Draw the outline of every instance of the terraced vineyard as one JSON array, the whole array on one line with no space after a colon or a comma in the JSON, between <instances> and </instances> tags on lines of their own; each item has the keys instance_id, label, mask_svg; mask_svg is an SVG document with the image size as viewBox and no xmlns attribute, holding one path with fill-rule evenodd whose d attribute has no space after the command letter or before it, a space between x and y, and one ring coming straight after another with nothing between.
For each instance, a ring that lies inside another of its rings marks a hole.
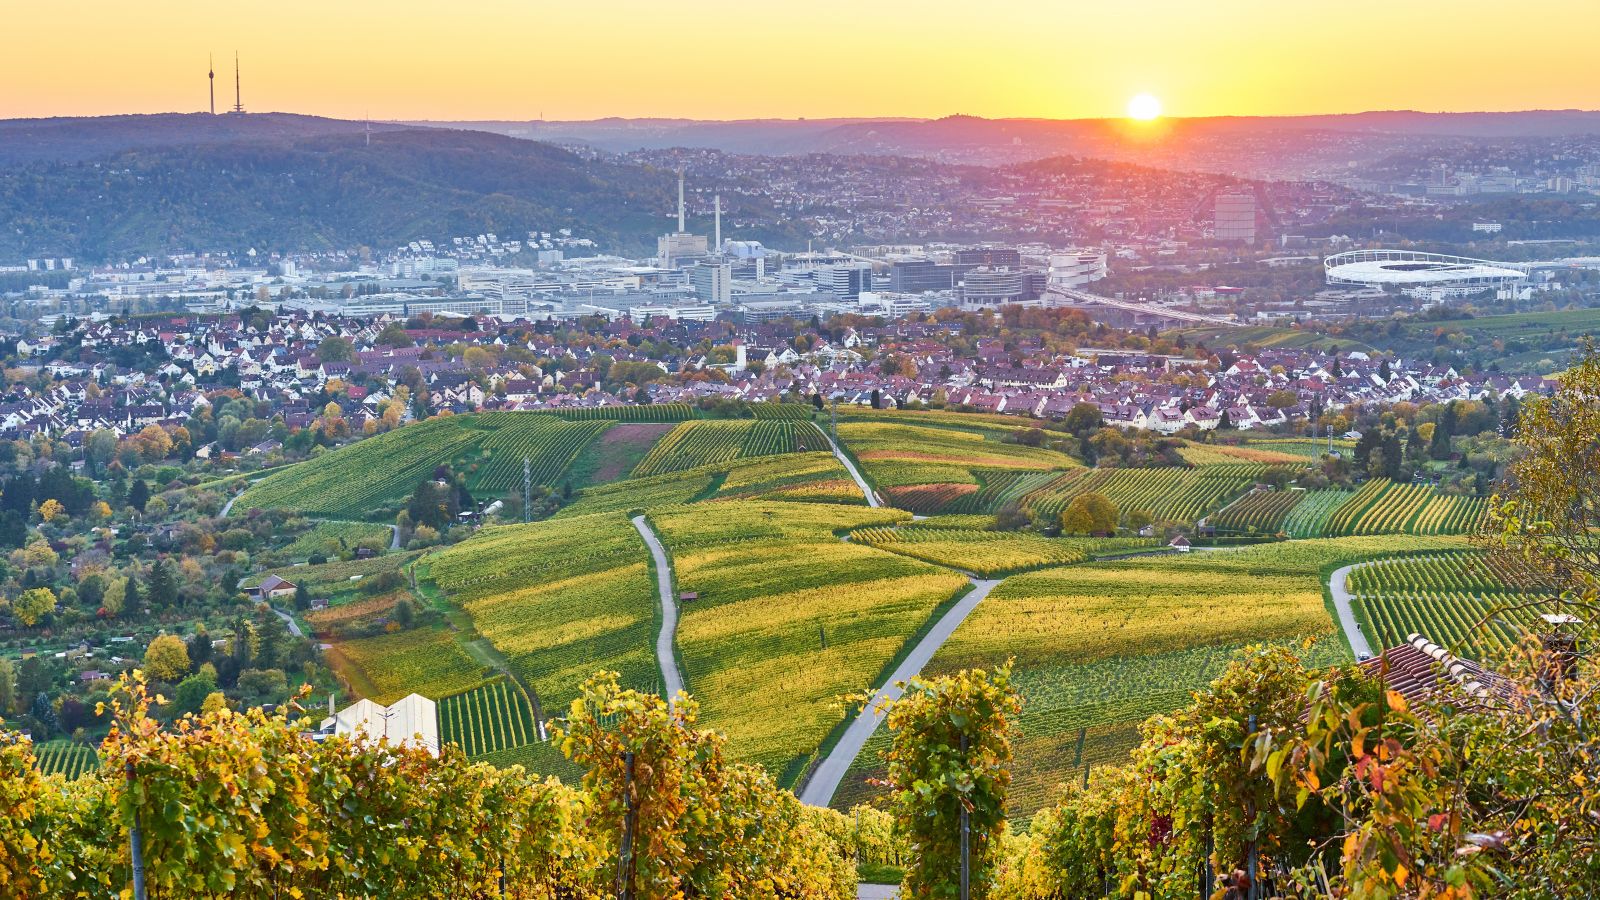
<instances>
[{"instance_id":1,"label":"terraced vineyard","mask_svg":"<svg viewBox=\"0 0 1600 900\"><path fill-rule=\"evenodd\" d=\"M1124 514L1141 509L1159 520L1192 523L1240 493L1263 476L1267 467L1261 464L1231 464L1195 468L1099 469L1068 473L1025 496L1022 507L1032 515L1059 515L1074 496L1088 492L1105 494Z\"/></svg>"},{"instance_id":2,"label":"terraced vineyard","mask_svg":"<svg viewBox=\"0 0 1600 900\"><path fill-rule=\"evenodd\" d=\"M63 740L43 742L34 746L34 765L41 773L47 775L62 775L69 781L98 768L99 760L95 750L88 746Z\"/></svg>"},{"instance_id":3,"label":"terraced vineyard","mask_svg":"<svg viewBox=\"0 0 1600 900\"><path fill-rule=\"evenodd\" d=\"M828 447L826 437L811 422L786 419L760 419L756 420L708 421L685 422L663 437L633 471L633 477L644 477L681 471L742 458L824 449Z\"/></svg>"},{"instance_id":4,"label":"terraced vineyard","mask_svg":"<svg viewBox=\"0 0 1600 900\"><path fill-rule=\"evenodd\" d=\"M1351 497L1350 492L1339 490L1320 490L1309 492L1285 515L1282 525L1283 530L1290 538L1314 538L1324 535L1328 518Z\"/></svg>"},{"instance_id":5,"label":"terraced vineyard","mask_svg":"<svg viewBox=\"0 0 1600 900\"><path fill-rule=\"evenodd\" d=\"M853 541L937 564L971 572L983 577L993 577L1043 566L1081 562L1099 554L1122 552L1155 547L1156 541L1144 538L1051 538L1024 532L1007 532L908 525L897 528L869 528L851 533Z\"/></svg>"},{"instance_id":6,"label":"terraced vineyard","mask_svg":"<svg viewBox=\"0 0 1600 900\"><path fill-rule=\"evenodd\" d=\"M1480 659L1511 647L1523 632L1536 631L1544 624L1536 617L1554 607L1551 599L1523 592L1511 586L1489 557L1477 551L1385 560L1353 569L1346 585L1355 599L1353 606L1364 629L1378 643L1391 646L1416 632L1464 656Z\"/></svg>"},{"instance_id":7,"label":"terraced vineyard","mask_svg":"<svg viewBox=\"0 0 1600 900\"><path fill-rule=\"evenodd\" d=\"M514 683L501 679L471 691L446 697L437 702L440 743L454 743L473 759L527 745L538 740L533 711L528 699Z\"/></svg>"},{"instance_id":8,"label":"terraced vineyard","mask_svg":"<svg viewBox=\"0 0 1600 900\"><path fill-rule=\"evenodd\" d=\"M866 688L938 606L967 589L967 579L946 569L837 538L834 531L892 524L910 519L904 511L813 504L730 501L653 511L651 520L672 555L678 590L698 593L698 599L683 606L677 636L687 684L702 706L702 722L726 732L737 757L758 762L789 780L808 764L823 739L844 717L835 698Z\"/></svg>"},{"instance_id":9,"label":"terraced vineyard","mask_svg":"<svg viewBox=\"0 0 1600 900\"><path fill-rule=\"evenodd\" d=\"M1285 519L1299 502L1307 497L1306 491L1282 490L1266 491L1256 490L1247 494L1217 513L1207 517L1207 522L1221 533L1260 534L1275 534L1283 530Z\"/></svg>"},{"instance_id":10,"label":"terraced vineyard","mask_svg":"<svg viewBox=\"0 0 1600 900\"><path fill-rule=\"evenodd\" d=\"M366 439L276 472L249 488L234 505L238 512L254 507L294 509L331 518L354 520L391 517L395 508L441 465L459 466L468 472L468 487L491 496L521 486L524 455L536 461L535 481L542 485L555 484L575 456L609 424L601 421L573 422L548 414L502 412L434 418Z\"/></svg>"},{"instance_id":11,"label":"terraced vineyard","mask_svg":"<svg viewBox=\"0 0 1600 900\"><path fill-rule=\"evenodd\" d=\"M1431 534L1459 534L1472 532L1479 524L1489 508L1487 498L1479 498L1441 495L1428 485L1402 484L1383 479L1371 479L1328 518L1324 532L1331 536L1396 533Z\"/></svg>"},{"instance_id":12,"label":"terraced vineyard","mask_svg":"<svg viewBox=\"0 0 1600 900\"><path fill-rule=\"evenodd\" d=\"M478 632L508 659L513 670L533 689L542 708L555 716L572 700L583 680L599 669L618 671L625 685L652 691L659 680L652 645L652 624L658 604L645 546L624 513L605 513L484 529L468 540L428 557L424 578L465 608Z\"/></svg>"}]
</instances>

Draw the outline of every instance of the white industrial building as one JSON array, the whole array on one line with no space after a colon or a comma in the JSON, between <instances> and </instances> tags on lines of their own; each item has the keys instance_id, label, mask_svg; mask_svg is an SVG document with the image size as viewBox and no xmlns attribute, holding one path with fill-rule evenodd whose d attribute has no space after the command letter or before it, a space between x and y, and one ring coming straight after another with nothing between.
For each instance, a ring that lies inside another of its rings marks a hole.
<instances>
[{"instance_id":1,"label":"white industrial building","mask_svg":"<svg viewBox=\"0 0 1600 900\"><path fill-rule=\"evenodd\" d=\"M367 699L362 699L322 721L322 732L338 735L350 735L357 740L376 740L387 738L390 745L420 747L437 757L439 750L436 702L417 694L411 694L386 707Z\"/></svg>"}]
</instances>

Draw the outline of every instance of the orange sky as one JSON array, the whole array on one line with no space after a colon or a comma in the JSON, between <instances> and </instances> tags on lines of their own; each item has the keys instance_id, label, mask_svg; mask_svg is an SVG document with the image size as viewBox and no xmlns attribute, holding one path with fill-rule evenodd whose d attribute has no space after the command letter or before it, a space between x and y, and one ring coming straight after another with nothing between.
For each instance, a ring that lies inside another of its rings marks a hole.
<instances>
[{"instance_id":1,"label":"orange sky","mask_svg":"<svg viewBox=\"0 0 1600 900\"><path fill-rule=\"evenodd\" d=\"M8 49L0 58L0 117L202 110L206 105L206 52L217 53L219 110L232 102L232 50L243 56L245 106L252 111L282 110L350 118L508 119L673 116L702 118L974 115L1072 118L1121 115L1131 94L1150 91L1176 116L1319 113L1404 108L1465 111L1541 108L1600 108L1600 77L1594 47L1600 16L1597 0L1340 0L1117 0L997 0L957 3L940 0L770 0L766 3L486 0L431 4L406 0L68 2L7 3Z\"/></svg>"}]
</instances>

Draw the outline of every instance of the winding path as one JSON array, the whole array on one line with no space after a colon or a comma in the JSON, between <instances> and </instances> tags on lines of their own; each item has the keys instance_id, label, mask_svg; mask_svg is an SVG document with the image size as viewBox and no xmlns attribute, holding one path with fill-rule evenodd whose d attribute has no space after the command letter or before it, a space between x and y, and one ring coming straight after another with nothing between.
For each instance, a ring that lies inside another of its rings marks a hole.
<instances>
[{"instance_id":1,"label":"winding path","mask_svg":"<svg viewBox=\"0 0 1600 900\"><path fill-rule=\"evenodd\" d=\"M1353 598L1347 589L1348 574L1355 569L1370 564L1370 562L1343 566L1333 571L1329 579L1329 588L1335 607L1338 619L1353 653L1358 659L1372 656L1373 652L1354 615L1352 605Z\"/></svg>"},{"instance_id":2,"label":"winding path","mask_svg":"<svg viewBox=\"0 0 1600 900\"><path fill-rule=\"evenodd\" d=\"M222 508L219 514L218 518L226 518L229 514L233 505L238 498L239 495L235 495L229 499Z\"/></svg>"},{"instance_id":3,"label":"winding path","mask_svg":"<svg viewBox=\"0 0 1600 900\"><path fill-rule=\"evenodd\" d=\"M843 451L826 428L820 428L825 437L829 442L833 453L846 469L851 477L857 484L864 495L869 507L878 508L882 505L877 496L861 474L853 462Z\"/></svg>"},{"instance_id":4,"label":"winding path","mask_svg":"<svg viewBox=\"0 0 1600 900\"><path fill-rule=\"evenodd\" d=\"M283 620L291 634L299 639L305 636L293 616L272 606L272 612Z\"/></svg>"},{"instance_id":5,"label":"winding path","mask_svg":"<svg viewBox=\"0 0 1600 900\"><path fill-rule=\"evenodd\" d=\"M981 579L969 576L973 588L943 615L898 666L872 700L850 724L839 741L817 767L801 792L800 799L808 805L826 807L854 761L886 715L886 704L899 698L903 692L898 685L919 675L938 650L983 599L1000 583L1001 579Z\"/></svg>"},{"instance_id":6,"label":"winding path","mask_svg":"<svg viewBox=\"0 0 1600 900\"><path fill-rule=\"evenodd\" d=\"M654 559L662 612L662 626L656 641L656 653L662 673L664 692L670 704L674 702L677 695L684 690L683 679L677 667L674 649L678 610L672 587L672 570L664 549L654 531L649 525L644 514L631 519L633 524L647 545Z\"/></svg>"}]
</instances>

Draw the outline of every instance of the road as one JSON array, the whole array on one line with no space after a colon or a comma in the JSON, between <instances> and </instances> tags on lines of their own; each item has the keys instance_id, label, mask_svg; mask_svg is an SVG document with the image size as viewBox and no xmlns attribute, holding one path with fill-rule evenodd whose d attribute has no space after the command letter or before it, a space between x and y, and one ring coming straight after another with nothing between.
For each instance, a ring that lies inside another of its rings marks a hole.
<instances>
[{"instance_id":1,"label":"road","mask_svg":"<svg viewBox=\"0 0 1600 900\"><path fill-rule=\"evenodd\" d=\"M273 607L271 611L284 621L290 633L296 637L304 637L302 630L292 615Z\"/></svg>"},{"instance_id":2,"label":"road","mask_svg":"<svg viewBox=\"0 0 1600 900\"><path fill-rule=\"evenodd\" d=\"M656 642L656 653L662 673L664 692L670 703L684 689L683 680L676 664L675 647L675 635L678 618L678 610L672 587L672 569L663 547L643 514L632 519L633 524L647 545L654 559L662 612L662 626Z\"/></svg>"},{"instance_id":3,"label":"road","mask_svg":"<svg viewBox=\"0 0 1600 900\"><path fill-rule=\"evenodd\" d=\"M873 701L851 722L843 736L816 769L801 792L800 799L808 805L826 808L848 770L886 714L882 707L900 697L903 692L897 685L917 676L956 629L1001 580L970 578L974 588L954 605L917 644L890 676L887 683L874 696Z\"/></svg>"},{"instance_id":4,"label":"road","mask_svg":"<svg viewBox=\"0 0 1600 900\"><path fill-rule=\"evenodd\" d=\"M821 429L828 440L835 456L844 465L851 477L862 491L869 506L877 509L881 504L876 494L871 488L852 461L842 450L825 427Z\"/></svg>"},{"instance_id":5,"label":"road","mask_svg":"<svg viewBox=\"0 0 1600 900\"><path fill-rule=\"evenodd\" d=\"M1354 654L1358 658L1375 655L1366 638L1361 631L1352 609L1352 597L1347 588L1348 575L1353 570L1369 563L1358 563L1341 567L1333 571L1330 576L1329 585L1340 625Z\"/></svg>"},{"instance_id":6,"label":"road","mask_svg":"<svg viewBox=\"0 0 1600 900\"><path fill-rule=\"evenodd\" d=\"M229 514L233 505L237 499L238 495L233 496L229 499L219 513L219 518L226 518Z\"/></svg>"},{"instance_id":7,"label":"road","mask_svg":"<svg viewBox=\"0 0 1600 900\"><path fill-rule=\"evenodd\" d=\"M392 533L391 543L389 547L390 551L397 551L401 549L400 544L400 532L397 525L390 526Z\"/></svg>"}]
</instances>

